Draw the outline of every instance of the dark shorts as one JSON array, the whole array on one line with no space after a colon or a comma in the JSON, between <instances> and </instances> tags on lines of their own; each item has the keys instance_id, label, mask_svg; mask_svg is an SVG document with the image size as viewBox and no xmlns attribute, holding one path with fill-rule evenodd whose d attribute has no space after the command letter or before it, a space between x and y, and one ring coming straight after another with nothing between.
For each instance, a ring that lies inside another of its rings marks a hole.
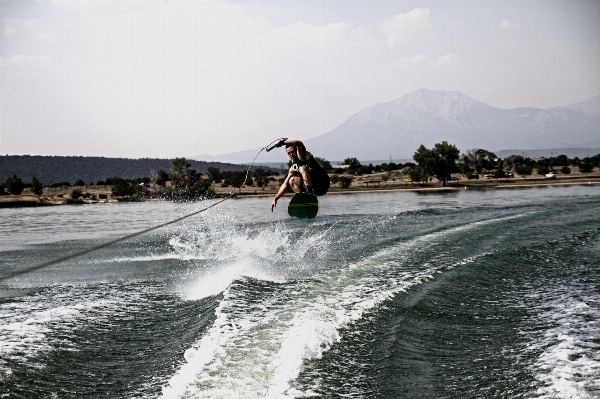
<instances>
[{"instance_id":1,"label":"dark shorts","mask_svg":"<svg viewBox=\"0 0 600 399\"><path fill-rule=\"evenodd\" d=\"M330 179L328 175L324 175L324 176L313 177L313 191L315 195L320 196L324 195L327 193L330 186Z\"/></svg>"}]
</instances>

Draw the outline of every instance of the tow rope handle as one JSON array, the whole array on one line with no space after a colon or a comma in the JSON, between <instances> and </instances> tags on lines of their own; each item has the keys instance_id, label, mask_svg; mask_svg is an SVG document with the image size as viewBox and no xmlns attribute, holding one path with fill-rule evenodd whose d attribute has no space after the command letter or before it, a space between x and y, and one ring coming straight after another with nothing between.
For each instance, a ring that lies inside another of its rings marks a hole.
<instances>
[{"instance_id":1,"label":"tow rope handle","mask_svg":"<svg viewBox=\"0 0 600 399\"><path fill-rule=\"evenodd\" d=\"M266 147L265 148L267 152L270 152L275 146L279 141L284 141L288 139L287 137L283 138L278 139Z\"/></svg>"}]
</instances>

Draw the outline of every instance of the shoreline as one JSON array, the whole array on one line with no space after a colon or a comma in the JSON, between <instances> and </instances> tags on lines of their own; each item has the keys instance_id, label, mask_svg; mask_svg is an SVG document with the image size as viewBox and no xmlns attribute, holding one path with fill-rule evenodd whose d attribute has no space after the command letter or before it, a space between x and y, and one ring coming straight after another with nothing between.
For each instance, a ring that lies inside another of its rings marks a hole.
<instances>
[{"instance_id":1,"label":"shoreline","mask_svg":"<svg viewBox=\"0 0 600 399\"><path fill-rule=\"evenodd\" d=\"M410 192L439 192L448 191L471 190L513 189L544 188L554 186L577 186L600 185L600 178L593 178L588 181L583 182L546 182L512 185L497 184L491 185L475 185L463 184L444 187L420 187L416 188L400 187L386 187L378 189L369 188L341 189L330 191L325 195L343 195L369 193L399 192L403 191ZM263 194L244 194L235 196L234 198L247 198L272 197L276 193L265 193ZM294 193L287 193L283 196L289 196Z\"/></svg>"},{"instance_id":2,"label":"shoreline","mask_svg":"<svg viewBox=\"0 0 600 399\"><path fill-rule=\"evenodd\" d=\"M342 195L366 193L378 193L407 191L408 192L442 192L447 191L470 190L513 189L542 188L557 186L573 186L600 185L600 176L592 176L587 178L577 177L576 179L544 180L537 179L529 182L506 181L493 183L481 181L477 182L469 181L462 183L453 183L443 188L440 183L435 183L435 186L412 186L404 185L395 187L391 186L378 188L357 186L353 188L343 189L333 187L326 195ZM28 195L5 195L0 197L0 209L9 208L39 207L65 205L85 205L110 203L160 201L169 201L165 199L150 198L146 199L141 198L120 197L101 200L74 200L66 198L59 200L50 200L42 196ZM259 193L257 189L239 193L231 198L235 199L271 197L275 195L276 191L263 192ZM225 197L227 193L219 193ZM576 181L563 181L565 180L578 180ZM293 193L284 194L288 196Z\"/></svg>"}]
</instances>

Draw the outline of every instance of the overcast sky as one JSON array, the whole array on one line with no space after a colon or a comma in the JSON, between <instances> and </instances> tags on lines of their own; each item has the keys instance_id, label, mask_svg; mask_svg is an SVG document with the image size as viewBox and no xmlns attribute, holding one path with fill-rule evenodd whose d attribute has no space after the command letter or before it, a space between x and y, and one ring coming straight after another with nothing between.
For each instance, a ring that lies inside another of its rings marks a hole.
<instances>
[{"instance_id":1,"label":"overcast sky","mask_svg":"<svg viewBox=\"0 0 600 399\"><path fill-rule=\"evenodd\" d=\"M0 154L112 156L133 158L213 155L261 147L280 136L306 139L326 133L363 108L391 100L421 88L458 91L493 106L503 108L528 107L548 108L580 102L600 93L600 0L522 0L500 1L464 0L441 1L323 0L199 1L54 1L0 0L1 25Z\"/></svg>"}]
</instances>

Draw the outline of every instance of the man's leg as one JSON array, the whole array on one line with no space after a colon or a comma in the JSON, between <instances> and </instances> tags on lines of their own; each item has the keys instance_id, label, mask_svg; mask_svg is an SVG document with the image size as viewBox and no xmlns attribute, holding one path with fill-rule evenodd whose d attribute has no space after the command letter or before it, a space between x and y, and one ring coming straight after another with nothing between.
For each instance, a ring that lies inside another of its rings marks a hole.
<instances>
[{"instance_id":1,"label":"man's leg","mask_svg":"<svg viewBox=\"0 0 600 399\"><path fill-rule=\"evenodd\" d=\"M312 194L312 178L306 166L300 166L299 170L301 174L308 192Z\"/></svg>"},{"instance_id":2,"label":"man's leg","mask_svg":"<svg viewBox=\"0 0 600 399\"><path fill-rule=\"evenodd\" d=\"M302 190L300 177L296 176L290 178L288 183L290 188L296 193L301 192Z\"/></svg>"}]
</instances>

